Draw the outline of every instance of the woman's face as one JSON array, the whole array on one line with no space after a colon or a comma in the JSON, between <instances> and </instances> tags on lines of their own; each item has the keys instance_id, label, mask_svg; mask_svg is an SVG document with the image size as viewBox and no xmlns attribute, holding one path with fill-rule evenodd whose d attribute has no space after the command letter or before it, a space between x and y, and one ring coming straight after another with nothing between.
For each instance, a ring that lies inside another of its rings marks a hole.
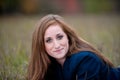
<instances>
[{"instance_id":1,"label":"woman's face","mask_svg":"<svg viewBox=\"0 0 120 80\"><path fill-rule=\"evenodd\" d=\"M44 39L45 47L46 51L48 54L49 55L57 60L61 60L66 58L66 55L68 51L69 47L68 38L66 34L62 29L60 26L61 25L56 25L58 24L49 26L45 32Z\"/></svg>"}]
</instances>

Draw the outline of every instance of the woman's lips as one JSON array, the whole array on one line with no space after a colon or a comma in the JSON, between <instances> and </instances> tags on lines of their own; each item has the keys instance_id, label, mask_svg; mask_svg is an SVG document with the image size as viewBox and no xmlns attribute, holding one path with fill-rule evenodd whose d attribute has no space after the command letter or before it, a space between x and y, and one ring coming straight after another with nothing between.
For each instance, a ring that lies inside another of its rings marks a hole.
<instances>
[{"instance_id":1,"label":"woman's lips","mask_svg":"<svg viewBox=\"0 0 120 80\"><path fill-rule=\"evenodd\" d=\"M62 49L55 50L54 52L61 52L59 51L63 50L63 47Z\"/></svg>"}]
</instances>

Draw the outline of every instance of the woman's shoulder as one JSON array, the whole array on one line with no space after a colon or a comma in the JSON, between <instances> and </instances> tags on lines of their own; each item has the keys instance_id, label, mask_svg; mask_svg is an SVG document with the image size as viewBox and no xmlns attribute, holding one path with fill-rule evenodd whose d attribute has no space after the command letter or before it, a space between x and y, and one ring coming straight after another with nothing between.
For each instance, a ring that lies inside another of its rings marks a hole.
<instances>
[{"instance_id":1,"label":"woman's shoulder","mask_svg":"<svg viewBox=\"0 0 120 80\"><path fill-rule=\"evenodd\" d=\"M79 52L78 52L74 54L71 55L66 61L64 67L66 71L66 74L69 70L69 72L75 72L77 74L82 75L86 73L87 71L88 75L92 74L96 73L95 74L99 72L101 64L101 59L98 59L100 58L96 56L98 55L94 55L96 54L90 51L81 51ZM68 70L66 70L67 68Z\"/></svg>"},{"instance_id":2,"label":"woman's shoulder","mask_svg":"<svg viewBox=\"0 0 120 80\"><path fill-rule=\"evenodd\" d=\"M94 52L88 51L81 51L76 53L75 53L70 56L70 58L73 62L75 60L76 62L76 60L80 61L80 60L93 59L98 61L101 60Z\"/></svg>"},{"instance_id":3,"label":"woman's shoulder","mask_svg":"<svg viewBox=\"0 0 120 80\"><path fill-rule=\"evenodd\" d=\"M80 51L78 52L77 52L71 55L72 56L79 56L77 55L85 56L89 55L94 54L93 52L89 51Z\"/></svg>"},{"instance_id":4,"label":"woman's shoulder","mask_svg":"<svg viewBox=\"0 0 120 80\"><path fill-rule=\"evenodd\" d=\"M78 52L70 56L68 60L66 61L64 66L67 74L69 72L67 71L72 72L76 71L76 74L79 76L83 76L83 73L84 75L87 71L87 76L88 80L90 78L95 78L93 79L100 78L100 80L112 80L116 79L116 80L120 79L119 77L120 73L120 72L113 68L108 66L109 65L105 64L103 60L97 56L94 52L88 51L82 51Z\"/></svg>"},{"instance_id":5,"label":"woman's shoulder","mask_svg":"<svg viewBox=\"0 0 120 80\"><path fill-rule=\"evenodd\" d=\"M85 66L94 66L94 68L99 64L100 65L102 65L100 64L104 62L94 53L90 51L81 51L79 52L78 52L74 54L73 54L66 60L65 64L69 65L71 69L72 68L75 68L79 66L86 68L88 68Z\"/></svg>"}]
</instances>

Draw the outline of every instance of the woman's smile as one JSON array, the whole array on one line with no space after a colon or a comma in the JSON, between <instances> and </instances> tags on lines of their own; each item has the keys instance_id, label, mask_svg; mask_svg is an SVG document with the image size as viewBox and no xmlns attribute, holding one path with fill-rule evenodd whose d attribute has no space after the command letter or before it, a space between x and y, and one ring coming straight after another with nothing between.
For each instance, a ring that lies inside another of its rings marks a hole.
<instances>
[{"instance_id":1,"label":"woman's smile","mask_svg":"<svg viewBox=\"0 0 120 80\"><path fill-rule=\"evenodd\" d=\"M60 48L62 49L55 50L54 52L58 53L63 52L61 51L65 48Z\"/></svg>"}]
</instances>

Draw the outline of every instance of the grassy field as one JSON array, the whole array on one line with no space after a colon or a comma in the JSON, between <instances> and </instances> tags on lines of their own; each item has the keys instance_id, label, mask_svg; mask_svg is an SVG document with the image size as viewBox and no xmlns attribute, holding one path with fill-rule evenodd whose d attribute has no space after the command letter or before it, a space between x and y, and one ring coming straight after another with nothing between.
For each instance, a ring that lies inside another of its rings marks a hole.
<instances>
[{"instance_id":1,"label":"grassy field","mask_svg":"<svg viewBox=\"0 0 120 80\"><path fill-rule=\"evenodd\" d=\"M31 41L32 33L35 27L35 23L42 17L40 16L3 16L5 17L0 17L0 80L25 80L26 73L27 69L28 61L31 51ZM116 65L114 66L116 66L120 65L120 24L120 16L112 15L77 15L73 16L64 16L65 20L75 29L79 36L89 42L98 49Z\"/></svg>"}]
</instances>

